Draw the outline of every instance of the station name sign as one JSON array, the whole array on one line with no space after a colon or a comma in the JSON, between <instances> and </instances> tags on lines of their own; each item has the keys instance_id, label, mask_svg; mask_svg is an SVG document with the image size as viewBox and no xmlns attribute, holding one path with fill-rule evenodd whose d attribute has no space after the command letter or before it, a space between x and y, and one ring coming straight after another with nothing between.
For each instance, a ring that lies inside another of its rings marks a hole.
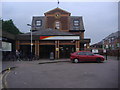
<instances>
[{"instance_id":1,"label":"station name sign","mask_svg":"<svg viewBox=\"0 0 120 90\"><path fill-rule=\"evenodd\" d=\"M40 36L40 40L79 40L80 38L80 36Z\"/></svg>"}]
</instances>

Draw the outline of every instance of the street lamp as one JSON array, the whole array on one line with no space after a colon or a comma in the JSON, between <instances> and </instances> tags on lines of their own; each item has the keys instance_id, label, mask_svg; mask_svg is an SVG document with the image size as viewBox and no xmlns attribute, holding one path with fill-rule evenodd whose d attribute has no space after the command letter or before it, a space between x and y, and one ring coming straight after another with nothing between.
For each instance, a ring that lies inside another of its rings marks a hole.
<instances>
[{"instance_id":1,"label":"street lamp","mask_svg":"<svg viewBox=\"0 0 120 90\"><path fill-rule=\"evenodd\" d=\"M27 26L31 26L30 33L31 31L31 55L32 53L32 45L33 47L32 38L32 25L28 24L27 25Z\"/></svg>"},{"instance_id":2,"label":"street lamp","mask_svg":"<svg viewBox=\"0 0 120 90\"><path fill-rule=\"evenodd\" d=\"M108 50L109 46L107 44L106 46L106 59L107 61Z\"/></svg>"},{"instance_id":3,"label":"street lamp","mask_svg":"<svg viewBox=\"0 0 120 90\"><path fill-rule=\"evenodd\" d=\"M117 60L119 60L119 51L120 53L119 49L120 45L119 47L119 43L117 43Z\"/></svg>"}]
</instances>

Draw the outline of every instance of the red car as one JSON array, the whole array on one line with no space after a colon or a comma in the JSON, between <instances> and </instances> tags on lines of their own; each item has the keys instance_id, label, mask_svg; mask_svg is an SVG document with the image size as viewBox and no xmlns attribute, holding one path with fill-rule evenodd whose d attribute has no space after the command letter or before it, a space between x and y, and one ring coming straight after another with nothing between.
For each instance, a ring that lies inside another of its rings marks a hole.
<instances>
[{"instance_id":1,"label":"red car","mask_svg":"<svg viewBox=\"0 0 120 90\"><path fill-rule=\"evenodd\" d=\"M105 60L104 57L100 55L96 55L89 51L77 51L79 52L75 52L70 55L70 57L71 61L77 63L81 61L97 61L99 64L100 62Z\"/></svg>"}]
</instances>

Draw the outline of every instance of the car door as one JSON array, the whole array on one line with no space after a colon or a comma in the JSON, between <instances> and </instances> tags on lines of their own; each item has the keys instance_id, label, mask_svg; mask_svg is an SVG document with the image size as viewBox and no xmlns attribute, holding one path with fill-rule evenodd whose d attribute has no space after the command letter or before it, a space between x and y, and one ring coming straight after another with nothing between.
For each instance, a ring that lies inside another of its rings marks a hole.
<instances>
[{"instance_id":1,"label":"car door","mask_svg":"<svg viewBox=\"0 0 120 90\"><path fill-rule=\"evenodd\" d=\"M96 58L95 58L94 54L93 54L89 52L90 53L86 53L87 57L87 61L95 61Z\"/></svg>"},{"instance_id":2,"label":"car door","mask_svg":"<svg viewBox=\"0 0 120 90\"><path fill-rule=\"evenodd\" d=\"M86 61L87 60L87 56L86 56L85 52L79 52L78 55L79 60L82 61Z\"/></svg>"}]
</instances>

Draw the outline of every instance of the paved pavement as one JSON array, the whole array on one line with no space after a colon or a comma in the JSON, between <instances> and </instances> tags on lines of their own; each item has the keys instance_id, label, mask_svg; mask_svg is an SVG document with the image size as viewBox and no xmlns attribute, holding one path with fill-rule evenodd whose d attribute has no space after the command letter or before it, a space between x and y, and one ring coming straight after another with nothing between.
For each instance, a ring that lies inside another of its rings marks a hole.
<instances>
[{"instance_id":1,"label":"paved pavement","mask_svg":"<svg viewBox=\"0 0 120 90\"><path fill-rule=\"evenodd\" d=\"M108 61L106 61L103 63L77 63L79 64L74 63L70 63L70 61L69 59L57 60L51 61L53 60L46 60L30 61L26 61L8 62L3 62L3 70L10 67L19 67L14 70L11 70L7 77L8 78L5 78L8 84L8 87L15 88L69 88L67 87L72 88L117 88L118 86L118 60L113 57L108 57ZM57 62L62 62L60 63L55 63ZM37 64L40 63L41 65ZM47 63L51 63L52 64L49 64ZM13 81L14 79L14 83ZM65 62L67 63L64 63Z\"/></svg>"}]
</instances>

